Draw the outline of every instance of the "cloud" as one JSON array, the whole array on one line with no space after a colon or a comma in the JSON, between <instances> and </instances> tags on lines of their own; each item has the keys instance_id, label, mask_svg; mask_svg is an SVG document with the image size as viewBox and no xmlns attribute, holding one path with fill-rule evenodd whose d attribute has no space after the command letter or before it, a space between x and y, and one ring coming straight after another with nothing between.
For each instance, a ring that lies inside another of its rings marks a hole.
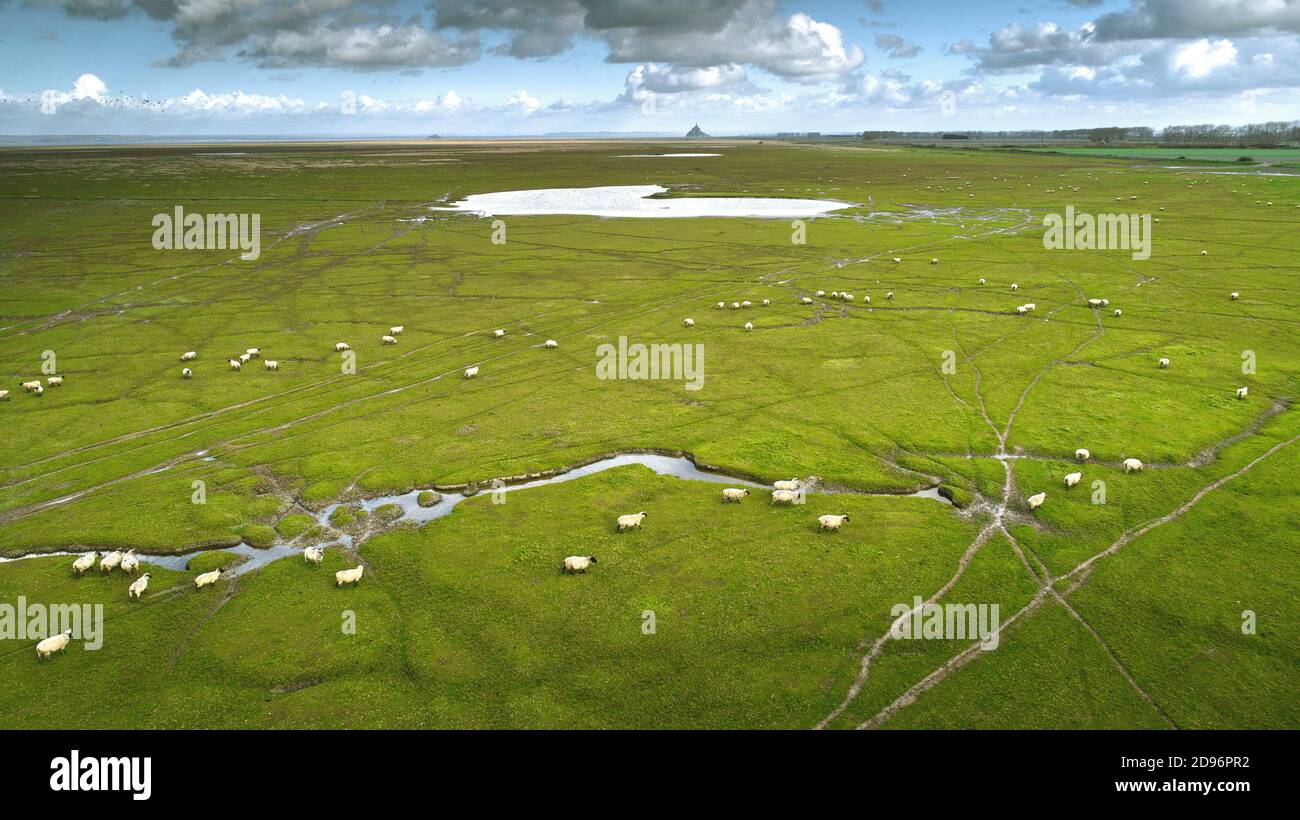
<instances>
[{"instance_id":1,"label":"cloud","mask_svg":"<svg viewBox=\"0 0 1300 820\"><path fill-rule=\"evenodd\" d=\"M876 47L889 52L889 57L896 59L914 58L922 49L920 46L897 35L885 33L876 33L875 38Z\"/></svg>"},{"instance_id":2,"label":"cloud","mask_svg":"<svg viewBox=\"0 0 1300 820\"><path fill-rule=\"evenodd\" d=\"M1104 14L1095 21L1096 37L1099 41L1172 38L1187 39L1217 36L1252 35L1267 35L1283 32L1300 33L1300 4L1294 0L1133 0L1129 10Z\"/></svg>"}]
</instances>

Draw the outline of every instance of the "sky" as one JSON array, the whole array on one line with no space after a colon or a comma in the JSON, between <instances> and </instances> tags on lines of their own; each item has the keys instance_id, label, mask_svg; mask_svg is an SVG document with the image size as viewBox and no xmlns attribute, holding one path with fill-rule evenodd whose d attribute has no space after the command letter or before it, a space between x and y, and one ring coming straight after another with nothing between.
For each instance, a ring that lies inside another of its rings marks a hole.
<instances>
[{"instance_id":1,"label":"sky","mask_svg":"<svg viewBox=\"0 0 1300 820\"><path fill-rule=\"evenodd\" d=\"M1300 0L587 0L0 0L0 135L532 135L581 132L683 133L695 123L714 136L788 131L838 133L868 130L1001 130L1300 120Z\"/></svg>"}]
</instances>

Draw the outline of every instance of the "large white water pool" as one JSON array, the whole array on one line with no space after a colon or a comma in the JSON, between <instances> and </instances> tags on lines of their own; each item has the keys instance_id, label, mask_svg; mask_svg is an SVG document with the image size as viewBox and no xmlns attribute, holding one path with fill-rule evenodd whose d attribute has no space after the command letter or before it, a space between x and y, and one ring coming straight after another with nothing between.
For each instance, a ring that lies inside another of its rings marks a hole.
<instances>
[{"instance_id":1,"label":"large white water pool","mask_svg":"<svg viewBox=\"0 0 1300 820\"><path fill-rule=\"evenodd\" d=\"M578 215L606 217L653 218L719 217L799 218L822 216L837 210L853 207L851 203L829 200L745 197L686 197L659 199L648 198L669 190L659 185L633 185L577 188L541 189L474 194L441 210L455 210L487 216L552 215Z\"/></svg>"}]
</instances>

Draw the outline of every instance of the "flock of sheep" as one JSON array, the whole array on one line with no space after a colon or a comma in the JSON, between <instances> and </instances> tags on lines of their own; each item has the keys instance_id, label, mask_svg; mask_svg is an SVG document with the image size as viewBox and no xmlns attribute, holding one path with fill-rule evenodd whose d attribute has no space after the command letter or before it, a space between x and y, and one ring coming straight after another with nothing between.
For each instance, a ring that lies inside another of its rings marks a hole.
<instances>
[{"instance_id":1,"label":"flock of sheep","mask_svg":"<svg viewBox=\"0 0 1300 820\"><path fill-rule=\"evenodd\" d=\"M39 397L43 395L46 387L55 387L62 386L64 382L64 376L53 375L46 378L44 386L40 379L20 382L20 386L27 392ZM0 390L0 401L7 401L10 397L10 390Z\"/></svg>"}]
</instances>

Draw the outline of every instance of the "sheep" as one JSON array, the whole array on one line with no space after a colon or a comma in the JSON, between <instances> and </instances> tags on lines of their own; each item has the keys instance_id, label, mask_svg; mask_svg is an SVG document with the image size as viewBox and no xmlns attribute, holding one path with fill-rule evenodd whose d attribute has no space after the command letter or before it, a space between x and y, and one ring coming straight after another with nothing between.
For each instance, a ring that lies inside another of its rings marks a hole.
<instances>
[{"instance_id":1,"label":"sheep","mask_svg":"<svg viewBox=\"0 0 1300 820\"><path fill-rule=\"evenodd\" d=\"M929 261L931 265L935 265L939 264L939 262L938 258L933 258Z\"/></svg>"},{"instance_id":2,"label":"sheep","mask_svg":"<svg viewBox=\"0 0 1300 820\"><path fill-rule=\"evenodd\" d=\"M405 331L404 325L391 326L389 333L394 336L400 335Z\"/></svg>"},{"instance_id":3,"label":"sheep","mask_svg":"<svg viewBox=\"0 0 1300 820\"><path fill-rule=\"evenodd\" d=\"M1014 282L1011 286L1011 290L1014 291L1018 290L1018 284Z\"/></svg>"},{"instance_id":4,"label":"sheep","mask_svg":"<svg viewBox=\"0 0 1300 820\"><path fill-rule=\"evenodd\" d=\"M1082 477L1082 472L1074 472L1066 475L1065 478L1066 487L1072 487L1078 484Z\"/></svg>"},{"instance_id":5,"label":"sheep","mask_svg":"<svg viewBox=\"0 0 1300 820\"><path fill-rule=\"evenodd\" d=\"M818 297L824 297L827 293L823 290L819 290L814 294Z\"/></svg>"},{"instance_id":6,"label":"sheep","mask_svg":"<svg viewBox=\"0 0 1300 820\"><path fill-rule=\"evenodd\" d=\"M744 308L748 308L752 306L752 304L750 301L746 300L741 303L741 307Z\"/></svg>"},{"instance_id":7,"label":"sheep","mask_svg":"<svg viewBox=\"0 0 1300 820\"><path fill-rule=\"evenodd\" d=\"M803 305L809 305L813 304L813 300L808 297L804 297L799 301Z\"/></svg>"},{"instance_id":8,"label":"sheep","mask_svg":"<svg viewBox=\"0 0 1300 820\"><path fill-rule=\"evenodd\" d=\"M1200 253L1201 256L1208 256L1208 251L1203 249Z\"/></svg>"},{"instance_id":9,"label":"sheep","mask_svg":"<svg viewBox=\"0 0 1300 820\"><path fill-rule=\"evenodd\" d=\"M93 567L98 556L97 552L93 550L82 555L73 562L73 570L75 575L80 576L86 571Z\"/></svg>"},{"instance_id":10,"label":"sheep","mask_svg":"<svg viewBox=\"0 0 1300 820\"><path fill-rule=\"evenodd\" d=\"M544 347L548 349L554 349L558 348L558 341L551 339L549 339L544 342Z\"/></svg>"},{"instance_id":11,"label":"sheep","mask_svg":"<svg viewBox=\"0 0 1300 820\"><path fill-rule=\"evenodd\" d=\"M1025 305L1021 305L1016 307L1016 313L1023 315L1028 313L1028 309Z\"/></svg>"},{"instance_id":12,"label":"sheep","mask_svg":"<svg viewBox=\"0 0 1300 820\"><path fill-rule=\"evenodd\" d=\"M840 292L836 291L832 291L831 294L831 298L834 299L839 299L840 297Z\"/></svg>"},{"instance_id":13,"label":"sheep","mask_svg":"<svg viewBox=\"0 0 1300 820\"><path fill-rule=\"evenodd\" d=\"M1046 492L1040 492L1030 496L1027 500L1028 505L1031 510L1040 506L1045 502L1046 496Z\"/></svg>"},{"instance_id":14,"label":"sheep","mask_svg":"<svg viewBox=\"0 0 1300 820\"><path fill-rule=\"evenodd\" d=\"M1027 303L1023 306L1029 311L1032 311L1036 309L1036 303Z\"/></svg>"},{"instance_id":15,"label":"sheep","mask_svg":"<svg viewBox=\"0 0 1300 820\"><path fill-rule=\"evenodd\" d=\"M797 490L800 486L800 482L797 477L789 480L779 480L774 482L773 485L774 489L779 490Z\"/></svg>"},{"instance_id":16,"label":"sheep","mask_svg":"<svg viewBox=\"0 0 1300 820\"><path fill-rule=\"evenodd\" d=\"M886 299L889 300L893 300L894 296L894 292L890 291L886 293ZM868 300L869 302L869 298L868 296Z\"/></svg>"},{"instance_id":17,"label":"sheep","mask_svg":"<svg viewBox=\"0 0 1300 820\"><path fill-rule=\"evenodd\" d=\"M893 257L893 262L896 264L900 264L903 260L899 257Z\"/></svg>"},{"instance_id":18,"label":"sheep","mask_svg":"<svg viewBox=\"0 0 1300 820\"><path fill-rule=\"evenodd\" d=\"M1236 395L1237 399L1241 400L1246 398L1248 394L1248 387L1241 387L1236 390Z\"/></svg>"},{"instance_id":19,"label":"sheep","mask_svg":"<svg viewBox=\"0 0 1300 820\"><path fill-rule=\"evenodd\" d=\"M790 490L774 490L771 495L771 504L794 504L798 497L798 492Z\"/></svg>"},{"instance_id":20,"label":"sheep","mask_svg":"<svg viewBox=\"0 0 1300 820\"><path fill-rule=\"evenodd\" d=\"M32 390L32 391L35 396L39 397L43 395L45 388L39 385Z\"/></svg>"},{"instance_id":21,"label":"sheep","mask_svg":"<svg viewBox=\"0 0 1300 820\"><path fill-rule=\"evenodd\" d=\"M134 554L134 550L130 550L123 555L120 564L121 569L129 574L134 574L139 568L140 561Z\"/></svg>"},{"instance_id":22,"label":"sheep","mask_svg":"<svg viewBox=\"0 0 1300 820\"><path fill-rule=\"evenodd\" d=\"M64 376L51 376L46 379L46 384L51 387L56 386L61 386L64 381Z\"/></svg>"},{"instance_id":23,"label":"sheep","mask_svg":"<svg viewBox=\"0 0 1300 820\"><path fill-rule=\"evenodd\" d=\"M316 565L320 565L323 559L323 548L316 546L306 546L303 551L304 560Z\"/></svg>"},{"instance_id":24,"label":"sheep","mask_svg":"<svg viewBox=\"0 0 1300 820\"><path fill-rule=\"evenodd\" d=\"M45 639L41 641L36 645L36 649L39 659L49 659L54 653L62 651L67 647L71 640L72 630L69 629L57 635Z\"/></svg>"},{"instance_id":25,"label":"sheep","mask_svg":"<svg viewBox=\"0 0 1300 820\"><path fill-rule=\"evenodd\" d=\"M229 359L228 362L229 368L233 371L237 371L241 370L242 364L238 359Z\"/></svg>"},{"instance_id":26,"label":"sheep","mask_svg":"<svg viewBox=\"0 0 1300 820\"><path fill-rule=\"evenodd\" d=\"M1234 301L1239 299L1239 293L1237 292L1231 292L1230 295L1230 300L1234 300Z\"/></svg>"},{"instance_id":27,"label":"sheep","mask_svg":"<svg viewBox=\"0 0 1300 820\"><path fill-rule=\"evenodd\" d=\"M201 589L207 586L215 584L222 572L221 567L212 571L198 575L195 579L195 585L196 589Z\"/></svg>"},{"instance_id":28,"label":"sheep","mask_svg":"<svg viewBox=\"0 0 1300 820\"><path fill-rule=\"evenodd\" d=\"M869 295L865 295L867 296L864 296L864 302L869 304L871 301L871 299Z\"/></svg>"},{"instance_id":29,"label":"sheep","mask_svg":"<svg viewBox=\"0 0 1300 820\"><path fill-rule=\"evenodd\" d=\"M20 385L25 391L32 392L42 387L40 380L32 380L34 381L21 382Z\"/></svg>"},{"instance_id":30,"label":"sheep","mask_svg":"<svg viewBox=\"0 0 1300 820\"><path fill-rule=\"evenodd\" d=\"M844 294L843 297L844 301L849 302L853 302L855 298L853 294Z\"/></svg>"},{"instance_id":31,"label":"sheep","mask_svg":"<svg viewBox=\"0 0 1300 820\"><path fill-rule=\"evenodd\" d=\"M1080 461L1085 461L1090 459L1090 451L1085 448L1080 448L1075 451L1075 458Z\"/></svg>"},{"instance_id":32,"label":"sheep","mask_svg":"<svg viewBox=\"0 0 1300 820\"><path fill-rule=\"evenodd\" d=\"M100 564L100 569L101 573L108 573L119 566L122 558L122 553L119 551L113 551L102 558Z\"/></svg>"},{"instance_id":33,"label":"sheep","mask_svg":"<svg viewBox=\"0 0 1300 820\"><path fill-rule=\"evenodd\" d=\"M260 357L260 348L249 348L245 351L251 358L256 358Z\"/></svg>"},{"instance_id":34,"label":"sheep","mask_svg":"<svg viewBox=\"0 0 1300 820\"><path fill-rule=\"evenodd\" d=\"M337 342L334 346L335 352L342 352L347 351L351 349L349 344L345 342Z\"/></svg>"},{"instance_id":35,"label":"sheep","mask_svg":"<svg viewBox=\"0 0 1300 820\"><path fill-rule=\"evenodd\" d=\"M251 360L252 356L246 353L238 355L238 358L241 363L247 363Z\"/></svg>"},{"instance_id":36,"label":"sheep","mask_svg":"<svg viewBox=\"0 0 1300 820\"><path fill-rule=\"evenodd\" d=\"M181 374L183 378L188 379L192 377L192 370L189 368L182 368Z\"/></svg>"},{"instance_id":37,"label":"sheep","mask_svg":"<svg viewBox=\"0 0 1300 820\"><path fill-rule=\"evenodd\" d=\"M381 337L381 344L397 344L397 339L393 336L389 335L385 335Z\"/></svg>"},{"instance_id":38,"label":"sheep","mask_svg":"<svg viewBox=\"0 0 1300 820\"><path fill-rule=\"evenodd\" d=\"M1121 309L1116 308L1113 312L1113 316L1115 317L1119 317L1123 314L1122 313Z\"/></svg>"},{"instance_id":39,"label":"sheep","mask_svg":"<svg viewBox=\"0 0 1300 820\"><path fill-rule=\"evenodd\" d=\"M189 351L182 354L180 358L181 361L191 361L197 359L197 353L194 351Z\"/></svg>"},{"instance_id":40,"label":"sheep","mask_svg":"<svg viewBox=\"0 0 1300 820\"><path fill-rule=\"evenodd\" d=\"M820 531L837 531L841 528L842 524L850 520L850 516L847 514L836 515L832 514L823 515L818 518Z\"/></svg>"},{"instance_id":41,"label":"sheep","mask_svg":"<svg viewBox=\"0 0 1300 820\"><path fill-rule=\"evenodd\" d=\"M723 502L739 502L744 497L750 494L749 489L739 488L726 488L722 490Z\"/></svg>"},{"instance_id":42,"label":"sheep","mask_svg":"<svg viewBox=\"0 0 1300 820\"><path fill-rule=\"evenodd\" d=\"M695 323L692 318L685 318L684 321L684 327L693 327Z\"/></svg>"},{"instance_id":43,"label":"sheep","mask_svg":"<svg viewBox=\"0 0 1300 820\"><path fill-rule=\"evenodd\" d=\"M717 310L718 309L724 309L725 307L725 303L721 301L719 301L716 305Z\"/></svg>"},{"instance_id":44,"label":"sheep","mask_svg":"<svg viewBox=\"0 0 1300 820\"><path fill-rule=\"evenodd\" d=\"M563 564L563 568L566 573L585 573L591 564L597 563L596 556L569 556L564 559Z\"/></svg>"},{"instance_id":45,"label":"sheep","mask_svg":"<svg viewBox=\"0 0 1300 820\"><path fill-rule=\"evenodd\" d=\"M146 572L133 582L128 589L128 594L129 598L133 598L138 601L147 588L151 574Z\"/></svg>"},{"instance_id":46,"label":"sheep","mask_svg":"<svg viewBox=\"0 0 1300 820\"><path fill-rule=\"evenodd\" d=\"M770 306L771 302L770 303L770 299L766 298L762 300L762 306Z\"/></svg>"},{"instance_id":47,"label":"sheep","mask_svg":"<svg viewBox=\"0 0 1300 820\"><path fill-rule=\"evenodd\" d=\"M474 366L466 368L464 372L464 378L469 379L473 378L477 376L479 372L479 366Z\"/></svg>"},{"instance_id":48,"label":"sheep","mask_svg":"<svg viewBox=\"0 0 1300 820\"><path fill-rule=\"evenodd\" d=\"M1103 307L1107 307L1110 303L1108 298L1103 298L1099 301Z\"/></svg>"},{"instance_id":49,"label":"sheep","mask_svg":"<svg viewBox=\"0 0 1300 820\"><path fill-rule=\"evenodd\" d=\"M1158 367L1162 369L1167 369L1170 364L1170 358L1160 358L1158 361Z\"/></svg>"},{"instance_id":50,"label":"sheep","mask_svg":"<svg viewBox=\"0 0 1300 820\"><path fill-rule=\"evenodd\" d=\"M0 401L5 401L9 400L10 396L10 391L6 389L7 390L0 390Z\"/></svg>"},{"instance_id":51,"label":"sheep","mask_svg":"<svg viewBox=\"0 0 1300 820\"><path fill-rule=\"evenodd\" d=\"M745 331L752 331L753 327L754 327L752 322L746 322L744 326L743 326Z\"/></svg>"},{"instance_id":52,"label":"sheep","mask_svg":"<svg viewBox=\"0 0 1300 820\"><path fill-rule=\"evenodd\" d=\"M359 565L351 570L341 570L336 573L336 587L340 587L345 584L350 583L358 583L362 576L364 571L364 565Z\"/></svg>"},{"instance_id":53,"label":"sheep","mask_svg":"<svg viewBox=\"0 0 1300 820\"><path fill-rule=\"evenodd\" d=\"M740 303L738 302L732 302L731 304L731 308L734 309L740 309Z\"/></svg>"},{"instance_id":54,"label":"sheep","mask_svg":"<svg viewBox=\"0 0 1300 820\"><path fill-rule=\"evenodd\" d=\"M643 511L638 513L622 515L617 518L617 531L621 532L627 530L639 527L648 513Z\"/></svg>"},{"instance_id":55,"label":"sheep","mask_svg":"<svg viewBox=\"0 0 1300 820\"><path fill-rule=\"evenodd\" d=\"M278 361L274 360L264 360L264 366L266 370L271 371L278 371Z\"/></svg>"},{"instance_id":56,"label":"sheep","mask_svg":"<svg viewBox=\"0 0 1300 820\"><path fill-rule=\"evenodd\" d=\"M506 337L506 331L503 329L498 329L493 332L493 337L498 339Z\"/></svg>"},{"instance_id":57,"label":"sheep","mask_svg":"<svg viewBox=\"0 0 1300 820\"><path fill-rule=\"evenodd\" d=\"M1141 471L1143 468L1143 463L1139 460L1135 458L1127 458L1123 460L1122 465L1126 473L1128 472Z\"/></svg>"},{"instance_id":58,"label":"sheep","mask_svg":"<svg viewBox=\"0 0 1300 820\"><path fill-rule=\"evenodd\" d=\"M978 279L978 284L982 285L986 284L986 279L982 277Z\"/></svg>"}]
</instances>

